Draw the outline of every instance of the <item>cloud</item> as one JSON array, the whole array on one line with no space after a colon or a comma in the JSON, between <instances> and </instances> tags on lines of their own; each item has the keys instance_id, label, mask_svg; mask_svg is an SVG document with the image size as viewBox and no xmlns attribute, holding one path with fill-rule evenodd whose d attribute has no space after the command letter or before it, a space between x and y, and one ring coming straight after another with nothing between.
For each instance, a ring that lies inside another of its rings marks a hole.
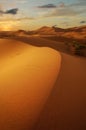
<instances>
[{"instance_id":1,"label":"cloud","mask_svg":"<svg viewBox=\"0 0 86 130\"><path fill-rule=\"evenodd\" d=\"M0 11L0 15L2 15L4 13L1 9Z\"/></svg>"},{"instance_id":2,"label":"cloud","mask_svg":"<svg viewBox=\"0 0 86 130\"><path fill-rule=\"evenodd\" d=\"M85 10L86 12L86 9L78 9L71 6L73 4L68 5L63 2L59 2L58 5L50 4L39 6L37 7L42 9L46 9L50 8L50 10L43 10L45 11L40 13L40 17L53 17L53 16L55 17L64 16L62 17L67 16L72 17L70 16L75 16L84 12Z\"/></svg>"},{"instance_id":3,"label":"cloud","mask_svg":"<svg viewBox=\"0 0 86 130\"><path fill-rule=\"evenodd\" d=\"M0 22L8 22L15 21L13 22L17 21L30 20L34 20L34 18L30 17L26 17L16 18L10 17L12 18L4 18L2 19L1 17Z\"/></svg>"},{"instance_id":4,"label":"cloud","mask_svg":"<svg viewBox=\"0 0 86 130\"><path fill-rule=\"evenodd\" d=\"M59 8L64 8L66 6L64 2L60 2L58 5L52 4L48 4L40 6L38 6L36 7L42 9L46 9Z\"/></svg>"},{"instance_id":5,"label":"cloud","mask_svg":"<svg viewBox=\"0 0 86 130\"><path fill-rule=\"evenodd\" d=\"M78 6L82 6L80 7L86 6L86 0L76 0L78 1L72 4L69 5L71 6L75 6L73 7Z\"/></svg>"},{"instance_id":6,"label":"cloud","mask_svg":"<svg viewBox=\"0 0 86 130\"><path fill-rule=\"evenodd\" d=\"M52 11L48 12L44 14L44 17L48 17L59 16L75 16L83 12L84 11L78 11L71 9L73 8L66 7L64 8L57 8Z\"/></svg>"},{"instance_id":7,"label":"cloud","mask_svg":"<svg viewBox=\"0 0 86 130\"><path fill-rule=\"evenodd\" d=\"M17 21L28 20L34 20L36 18L30 17L22 17L24 18L20 18L14 19Z\"/></svg>"},{"instance_id":8,"label":"cloud","mask_svg":"<svg viewBox=\"0 0 86 130\"><path fill-rule=\"evenodd\" d=\"M6 10L8 11L4 12L4 14L9 14L16 15L18 11L18 8L13 8L15 9Z\"/></svg>"},{"instance_id":9,"label":"cloud","mask_svg":"<svg viewBox=\"0 0 86 130\"><path fill-rule=\"evenodd\" d=\"M39 17L53 17L53 16L55 17L64 16L62 17L67 16L69 17L79 15L86 12L86 7L85 9L82 5L86 5L86 4L81 4L82 8L81 6L81 8L76 8L79 4L80 6L81 1L83 3L86 1L84 0L80 1L82 0L78 0L78 2L74 3L69 5L64 3L65 2L60 2L57 6L53 4L43 5L44 6L39 6L39 8L44 8L42 9L46 8L50 8L51 9L47 11L45 10L44 14Z\"/></svg>"},{"instance_id":10,"label":"cloud","mask_svg":"<svg viewBox=\"0 0 86 130\"><path fill-rule=\"evenodd\" d=\"M56 8L57 6L53 4L48 4L46 5L38 6L38 8Z\"/></svg>"},{"instance_id":11,"label":"cloud","mask_svg":"<svg viewBox=\"0 0 86 130\"><path fill-rule=\"evenodd\" d=\"M13 8L15 9L11 9L4 11L0 9L0 16L4 14L8 14L15 15L18 13L18 8Z\"/></svg>"},{"instance_id":12,"label":"cloud","mask_svg":"<svg viewBox=\"0 0 86 130\"><path fill-rule=\"evenodd\" d=\"M86 23L86 21L80 21L80 24L82 24Z\"/></svg>"},{"instance_id":13,"label":"cloud","mask_svg":"<svg viewBox=\"0 0 86 130\"><path fill-rule=\"evenodd\" d=\"M75 16L86 12L86 6L85 8L86 4L86 0L75 0L77 1L72 4L66 4L63 2L59 2L58 5L53 4L49 4L40 6L38 6L38 8L45 9L50 9L48 10L44 10L44 15L42 12L41 14L43 14L42 16L47 17L51 17L56 16L54 17L59 16Z\"/></svg>"}]
</instances>

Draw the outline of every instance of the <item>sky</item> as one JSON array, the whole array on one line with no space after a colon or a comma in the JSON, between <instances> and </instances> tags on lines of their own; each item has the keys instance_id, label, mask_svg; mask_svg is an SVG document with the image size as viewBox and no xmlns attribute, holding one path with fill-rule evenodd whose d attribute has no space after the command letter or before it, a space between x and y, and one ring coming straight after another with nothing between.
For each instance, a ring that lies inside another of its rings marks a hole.
<instances>
[{"instance_id":1,"label":"sky","mask_svg":"<svg viewBox=\"0 0 86 130\"><path fill-rule=\"evenodd\" d=\"M0 30L8 31L11 30L17 30L21 29L26 30L33 30L39 28L43 26L52 26L56 25L57 27L64 28L73 27L77 26L86 25L86 0L0 0Z\"/></svg>"}]
</instances>

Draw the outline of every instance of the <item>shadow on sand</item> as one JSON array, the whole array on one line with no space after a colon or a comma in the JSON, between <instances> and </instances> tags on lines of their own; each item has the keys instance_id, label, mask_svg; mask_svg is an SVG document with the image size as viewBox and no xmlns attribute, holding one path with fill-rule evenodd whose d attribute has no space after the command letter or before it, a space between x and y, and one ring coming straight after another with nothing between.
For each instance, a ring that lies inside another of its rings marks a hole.
<instances>
[{"instance_id":1,"label":"shadow on sand","mask_svg":"<svg viewBox=\"0 0 86 130\"><path fill-rule=\"evenodd\" d=\"M6 39L10 39L8 38L12 39L26 43L33 46L40 47L49 47L56 50L64 53L71 54L67 49L67 48L64 42L59 42L47 39L41 37L31 36L30 37L20 36L17 37L17 36L13 37L6 37Z\"/></svg>"}]
</instances>

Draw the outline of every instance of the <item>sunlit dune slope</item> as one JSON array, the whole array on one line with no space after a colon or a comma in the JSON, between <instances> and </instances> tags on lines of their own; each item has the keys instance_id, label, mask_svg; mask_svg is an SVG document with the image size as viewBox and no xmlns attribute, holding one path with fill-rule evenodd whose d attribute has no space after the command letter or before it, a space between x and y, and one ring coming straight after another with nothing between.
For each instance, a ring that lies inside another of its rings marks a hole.
<instances>
[{"instance_id":1,"label":"sunlit dune slope","mask_svg":"<svg viewBox=\"0 0 86 130\"><path fill-rule=\"evenodd\" d=\"M0 60L4 58L11 58L12 57L16 55L16 56L22 52L27 48L25 47L29 47L28 46L27 44L23 44L22 42L10 40L2 39L4 40L0 39ZM6 60L7 59L5 59L5 60Z\"/></svg>"},{"instance_id":2,"label":"sunlit dune slope","mask_svg":"<svg viewBox=\"0 0 86 130\"><path fill-rule=\"evenodd\" d=\"M31 127L36 120L51 91L54 85L59 72L61 59L60 54L56 51L47 47L37 47L27 44L13 40L9 40L3 39L1 40L0 41L0 130L30 130Z\"/></svg>"}]
</instances>

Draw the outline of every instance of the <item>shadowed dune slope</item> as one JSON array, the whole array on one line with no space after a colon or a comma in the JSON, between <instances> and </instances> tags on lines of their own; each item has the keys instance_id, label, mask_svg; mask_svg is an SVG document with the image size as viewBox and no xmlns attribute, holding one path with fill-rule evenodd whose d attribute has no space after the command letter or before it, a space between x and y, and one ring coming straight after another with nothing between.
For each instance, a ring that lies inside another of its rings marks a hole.
<instances>
[{"instance_id":1,"label":"shadowed dune slope","mask_svg":"<svg viewBox=\"0 0 86 130\"><path fill-rule=\"evenodd\" d=\"M59 72L61 59L59 52L47 47L37 47L14 40L1 39L0 42L0 130L30 130L34 123L37 119L40 113L40 112L44 105L54 85Z\"/></svg>"},{"instance_id":2,"label":"shadowed dune slope","mask_svg":"<svg viewBox=\"0 0 86 130\"><path fill-rule=\"evenodd\" d=\"M44 108L36 125L34 130L85 130L86 128L86 59L84 58L75 57L67 55L62 53L62 63L61 70L59 76L59 77L56 82L56 84Z\"/></svg>"}]
</instances>

